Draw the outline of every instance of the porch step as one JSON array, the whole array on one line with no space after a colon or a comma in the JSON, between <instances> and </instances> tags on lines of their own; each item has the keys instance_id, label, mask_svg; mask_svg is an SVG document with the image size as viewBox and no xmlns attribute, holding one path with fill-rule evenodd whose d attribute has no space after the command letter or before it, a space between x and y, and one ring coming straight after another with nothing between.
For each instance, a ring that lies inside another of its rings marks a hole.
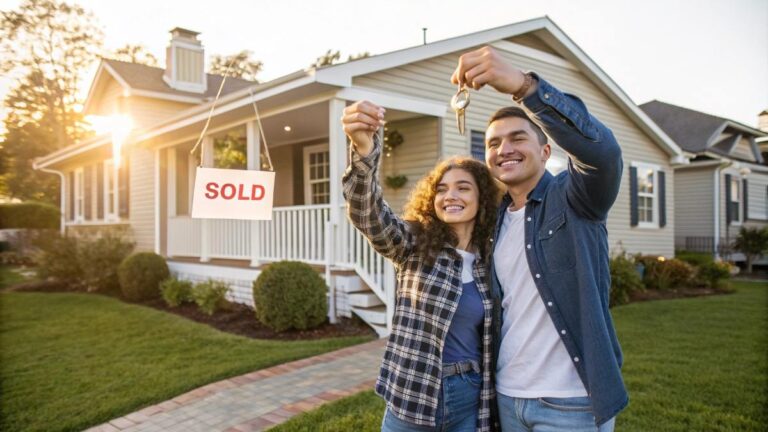
<instances>
[{"instance_id":1,"label":"porch step","mask_svg":"<svg viewBox=\"0 0 768 432\"><path fill-rule=\"evenodd\" d=\"M352 311L371 326L376 325L384 326L386 329L386 306L382 305L368 308L356 307L352 307Z\"/></svg>"},{"instance_id":2,"label":"porch step","mask_svg":"<svg viewBox=\"0 0 768 432\"><path fill-rule=\"evenodd\" d=\"M350 306L355 307L368 308L376 306L380 306L384 304L381 300L375 293L369 291L367 292L362 292L348 293L348 299Z\"/></svg>"},{"instance_id":3,"label":"porch step","mask_svg":"<svg viewBox=\"0 0 768 432\"><path fill-rule=\"evenodd\" d=\"M386 337L389 336L389 332L386 325L370 324L370 325L374 330L380 338Z\"/></svg>"}]
</instances>

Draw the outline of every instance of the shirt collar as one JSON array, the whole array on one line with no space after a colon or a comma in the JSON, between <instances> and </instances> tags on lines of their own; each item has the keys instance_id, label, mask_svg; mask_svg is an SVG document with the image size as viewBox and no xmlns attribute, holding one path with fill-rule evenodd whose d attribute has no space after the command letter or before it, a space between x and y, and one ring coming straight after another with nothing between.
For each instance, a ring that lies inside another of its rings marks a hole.
<instances>
[{"instance_id":1,"label":"shirt collar","mask_svg":"<svg viewBox=\"0 0 768 432\"><path fill-rule=\"evenodd\" d=\"M528 194L527 198L528 202L532 200L540 203L543 199L544 195L549 183L552 179L554 177L549 171L545 171L544 173L533 190ZM512 199L508 192L506 192L502 200L502 204L501 208L506 208L512 203Z\"/></svg>"}]
</instances>

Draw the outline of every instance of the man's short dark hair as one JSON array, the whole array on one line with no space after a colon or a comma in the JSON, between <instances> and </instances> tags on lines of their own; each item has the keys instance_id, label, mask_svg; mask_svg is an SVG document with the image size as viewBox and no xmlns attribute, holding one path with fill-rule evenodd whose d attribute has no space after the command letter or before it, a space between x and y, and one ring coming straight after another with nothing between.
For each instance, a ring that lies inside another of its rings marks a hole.
<instances>
[{"instance_id":1,"label":"man's short dark hair","mask_svg":"<svg viewBox=\"0 0 768 432\"><path fill-rule=\"evenodd\" d=\"M510 117L515 117L523 119L529 122L537 137L540 144L542 145L547 144L548 140L546 135L543 131L537 124L533 122L524 110L518 107L513 106L509 106L497 110L490 118L488 122L488 127L495 121Z\"/></svg>"}]
</instances>

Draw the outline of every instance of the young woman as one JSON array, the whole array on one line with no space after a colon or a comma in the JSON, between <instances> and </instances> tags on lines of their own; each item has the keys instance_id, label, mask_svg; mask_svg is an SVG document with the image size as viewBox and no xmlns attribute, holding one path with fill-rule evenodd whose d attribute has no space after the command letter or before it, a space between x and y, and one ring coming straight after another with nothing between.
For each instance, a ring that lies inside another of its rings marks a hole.
<instances>
[{"instance_id":1,"label":"young woman","mask_svg":"<svg viewBox=\"0 0 768 432\"><path fill-rule=\"evenodd\" d=\"M343 177L344 196L348 202L348 218L369 240L376 251L392 261L396 270L397 284L392 327L375 391L386 400L387 406L382 426L384 432L417 431L488 431L493 429L491 411L496 401L491 375L491 326L496 300L492 299L486 279L499 190L484 163L467 158L453 158L439 164L421 180L412 193L403 220L397 217L383 200L378 170L382 146L375 132L383 125L384 109L363 100L346 108L342 120L345 132L352 142L350 163Z\"/></svg>"}]
</instances>

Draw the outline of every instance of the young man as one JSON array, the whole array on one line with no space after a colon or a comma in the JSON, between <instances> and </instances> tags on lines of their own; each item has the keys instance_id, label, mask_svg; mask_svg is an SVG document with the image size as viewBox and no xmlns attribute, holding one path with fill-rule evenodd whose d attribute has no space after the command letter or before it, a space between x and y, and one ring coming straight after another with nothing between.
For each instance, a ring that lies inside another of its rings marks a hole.
<instances>
[{"instance_id":1,"label":"young man","mask_svg":"<svg viewBox=\"0 0 768 432\"><path fill-rule=\"evenodd\" d=\"M606 218L619 190L622 168L621 150L610 130L589 114L581 99L561 92L534 73L524 74L491 48L485 47L461 56L452 78L454 85L460 82L477 89L487 85L510 96L524 108L510 107L501 109L491 117L486 134L486 162L493 175L506 186L507 192L500 207L491 269L493 289L502 300L502 315L496 326L497 356L496 375L499 415L503 431L613 431L615 417L629 402L621 374L622 355L608 308L610 281ZM568 170L555 177L544 169L552 150L546 136L551 138L570 155Z\"/></svg>"}]
</instances>

